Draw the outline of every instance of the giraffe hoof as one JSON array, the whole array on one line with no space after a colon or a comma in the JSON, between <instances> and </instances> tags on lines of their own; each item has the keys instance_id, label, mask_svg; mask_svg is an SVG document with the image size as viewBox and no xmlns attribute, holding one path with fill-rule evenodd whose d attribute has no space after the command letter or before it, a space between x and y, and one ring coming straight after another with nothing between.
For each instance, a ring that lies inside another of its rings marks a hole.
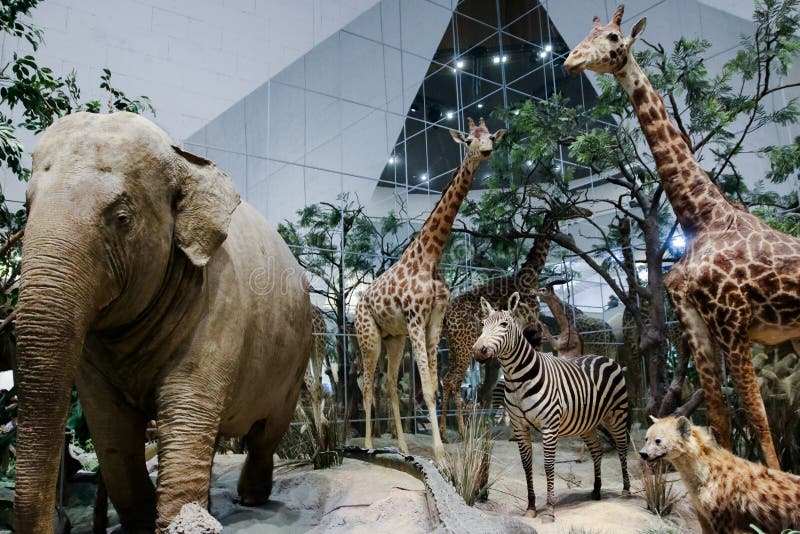
<instances>
[{"instance_id":1,"label":"giraffe hoof","mask_svg":"<svg viewBox=\"0 0 800 534\"><path fill-rule=\"evenodd\" d=\"M537 517L537 511L534 509L530 509L526 511L525 514L526 517L535 518Z\"/></svg>"},{"instance_id":2,"label":"giraffe hoof","mask_svg":"<svg viewBox=\"0 0 800 534\"><path fill-rule=\"evenodd\" d=\"M544 523L552 523L555 521L555 517L553 513L543 513L541 519L543 524Z\"/></svg>"}]
</instances>

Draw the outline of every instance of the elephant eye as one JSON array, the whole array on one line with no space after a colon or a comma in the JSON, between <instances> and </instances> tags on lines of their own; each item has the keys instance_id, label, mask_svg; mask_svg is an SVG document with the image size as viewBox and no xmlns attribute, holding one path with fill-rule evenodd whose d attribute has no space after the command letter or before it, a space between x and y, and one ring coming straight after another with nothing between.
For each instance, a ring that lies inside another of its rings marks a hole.
<instances>
[{"instance_id":1,"label":"elephant eye","mask_svg":"<svg viewBox=\"0 0 800 534\"><path fill-rule=\"evenodd\" d=\"M131 217L129 213L125 211L121 211L117 212L116 217L117 222L121 225L128 225L130 221Z\"/></svg>"}]
</instances>

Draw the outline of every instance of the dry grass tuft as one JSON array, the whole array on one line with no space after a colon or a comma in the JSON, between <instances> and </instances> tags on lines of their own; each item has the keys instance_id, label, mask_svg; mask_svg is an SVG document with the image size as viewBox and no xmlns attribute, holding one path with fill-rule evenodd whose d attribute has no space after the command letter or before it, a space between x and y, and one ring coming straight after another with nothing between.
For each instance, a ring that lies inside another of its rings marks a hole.
<instances>
[{"instance_id":1,"label":"dry grass tuft","mask_svg":"<svg viewBox=\"0 0 800 534\"><path fill-rule=\"evenodd\" d=\"M668 468L666 462L660 461L649 463L640 460L641 476L648 510L661 517L669 515L681 497L673 490L673 482L668 480L667 476Z\"/></svg>"},{"instance_id":2,"label":"dry grass tuft","mask_svg":"<svg viewBox=\"0 0 800 534\"><path fill-rule=\"evenodd\" d=\"M491 423L489 419L473 409L465 422L465 435L463 441L445 452L445 456L439 468L440 472L454 487L470 507L477 501L487 500L489 488L495 480L489 480L489 468L493 444L491 437Z\"/></svg>"},{"instance_id":3,"label":"dry grass tuft","mask_svg":"<svg viewBox=\"0 0 800 534\"><path fill-rule=\"evenodd\" d=\"M324 405L324 416L319 424L315 423L300 403L297 408L295 419L278 447L276 453L282 459L286 460L282 467L290 469L312 464L314 469L323 469L342 464L342 457L339 451L345 446L347 421L340 421L336 412L336 403L331 402Z\"/></svg>"}]
</instances>

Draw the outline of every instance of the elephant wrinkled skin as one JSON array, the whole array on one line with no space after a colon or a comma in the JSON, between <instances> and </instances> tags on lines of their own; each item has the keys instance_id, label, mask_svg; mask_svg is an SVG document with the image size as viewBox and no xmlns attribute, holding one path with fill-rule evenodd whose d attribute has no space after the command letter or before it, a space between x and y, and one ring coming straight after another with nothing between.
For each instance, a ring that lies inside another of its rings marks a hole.
<instances>
[{"instance_id":1,"label":"elephant wrinkled skin","mask_svg":"<svg viewBox=\"0 0 800 534\"><path fill-rule=\"evenodd\" d=\"M251 206L241 203L232 183L213 163L172 146L168 136L150 121L129 113L102 115L78 113L58 120L41 136L33 157L33 172L28 191L29 217L23 249L17 330L19 411L17 479L14 518L16 533L53 533L52 521L60 448L72 384L77 385L110 497L127 532L162 531L185 504L194 501L206 505L216 435L246 435L249 454L238 483L243 504L265 503L271 491L273 451L291 421L311 347L310 304L305 276L283 240ZM157 419L159 430L159 475L156 489L149 479L144 460L143 436L149 419Z\"/></svg>"}]
</instances>

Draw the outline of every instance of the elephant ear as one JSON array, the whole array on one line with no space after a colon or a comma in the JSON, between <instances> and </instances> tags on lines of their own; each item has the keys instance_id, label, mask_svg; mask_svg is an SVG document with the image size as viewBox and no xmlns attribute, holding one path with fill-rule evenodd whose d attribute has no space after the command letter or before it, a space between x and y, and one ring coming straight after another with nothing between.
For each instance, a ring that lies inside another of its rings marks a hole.
<instances>
[{"instance_id":1,"label":"elephant ear","mask_svg":"<svg viewBox=\"0 0 800 534\"><path fill-rule=\"evenodd\" d=\"M207 263L212 255L226 239L232 213L241 201L231 179L226 175L211 161L184 151L176 146L172 146L177 156L177 183L179 192L176 210L175 232L177 245L195 266L202 267Z\"/></svg>"}]
</instances>

